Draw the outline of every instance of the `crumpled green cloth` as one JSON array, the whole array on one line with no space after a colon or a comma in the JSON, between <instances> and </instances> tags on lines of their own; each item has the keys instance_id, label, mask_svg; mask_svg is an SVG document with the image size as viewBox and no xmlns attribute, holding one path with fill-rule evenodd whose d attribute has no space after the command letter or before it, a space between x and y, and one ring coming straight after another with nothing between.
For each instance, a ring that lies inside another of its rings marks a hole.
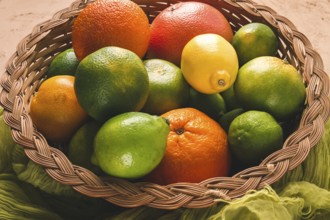
<instances>
[{"instance_id":1,"label":"crumpled green cloth","mask_svg":"<svg viewBox=\"0 0 330 220\"><path fill-rule=\"evenodd\" d=\"M265 219L269 220L292 219L296 220L303 219L319 219L317 220L325 219L323 220L330 219L330 192L311 183L302 181L303 182L291 182L278 194L270 187L266 187L265 189L258 191L251 191L243 197L232 202L219 211L220 212L208 218L210 220L232 220L236 219L255 220L261 220Z\"/></svg>"},{"instance_id":2,"label":"crumpled green cloth","mask_svg":"<svg viewBox=\"0 0 330 220\"><path fill-rule=\"evenodd\" d=\"M0 219L13 220L62 220L62 218L54 212L48 207L43 202L41 198L34 188L30 186L19 181L14 174L0 174Z\"/></svg>"}]
</instances>

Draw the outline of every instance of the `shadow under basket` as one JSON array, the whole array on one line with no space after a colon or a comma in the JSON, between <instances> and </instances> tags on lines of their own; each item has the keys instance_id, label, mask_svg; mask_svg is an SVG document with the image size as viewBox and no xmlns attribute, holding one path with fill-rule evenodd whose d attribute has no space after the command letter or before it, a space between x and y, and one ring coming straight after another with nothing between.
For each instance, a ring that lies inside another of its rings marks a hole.
<instances>
[{"instance_id":1,"label":"shadow under basket","mask_svg":"<svg viewBox=\"0 0 330 220\"><path fill-rule=\"evenodd\" d=\"M71 34L73 21L83 8L93 1L79 0L72 3L70 7L64 9L54 14L52 18L36 26L31 33L19 42L17 50L8 61L5 73L1 74L1 84L3 88L0 95L0 102L4 109L4 120L11 128L12 136L16 143L23 146L26 154L30 159L44 168L50 177L64 184L70 185L77 191L89 197L102 198L113 204L124 207L136 207L144 205L162 209L176 209L180 207L195 208L207 207L216 203L218 199L229 200L243 196L248 190L260 189L277 181L287 172L295 168L305 160L311 148L315 146L323 135L325 123L329 116L330 111L329 96L329 77L324 71L322 60L317 52L313 50L310 41L286 18L279 15L272 9L249 0L203 0L223 13L230 22L234 32L247 23L258 22L266 24L273 29L278 36L279 44L278 57L284 59L297 68L299 72L303 77L307 90L307 96L304 109L300 117L298 128L287 137L281 149L270 155L258 165L241 171L230 177L217 177L198 183L179 183L163 186L152 183L142 182L130 182L122 179L112 178L102 178L82 167L72 164L63 152L57 148L50 146L42 134L37 131L29 114L29 108L31 97L45 78L45 74L50 63L56 54L71 47ZM179 2L174 0L134 0L146 13L151 22L158 13L170 5Z\"/></svg>"}]
</instances>

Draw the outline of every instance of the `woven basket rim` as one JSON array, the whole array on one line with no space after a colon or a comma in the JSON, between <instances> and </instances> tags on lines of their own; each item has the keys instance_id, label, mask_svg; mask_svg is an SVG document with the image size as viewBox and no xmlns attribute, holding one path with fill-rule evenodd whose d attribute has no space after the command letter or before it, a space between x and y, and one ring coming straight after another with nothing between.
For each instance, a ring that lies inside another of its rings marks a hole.
<instances>
[{"instance_id":1,"label":"woven basket rim","mask_svg":"<svg viewBox=\"0 0 330 220\"><path fill-rule=\"evenodd\" d=\"M72 164L60 149L49 146L45 138L34 128L31 118L28 113L28 106L29 98L37 88L51 60L43 57L47 50L35 52L36 48L43 44L42 40L54 29L64 27L69 22L88 4L94 1L82 0L76 0L68 7L55 13L52 18L36 26L31 33L21 40L17 46L17 50L7 62L5 73L0 76L2 90L0 94L0 103L4 110L3 116L6 124L10 126L13 138L16 143L23 146L26 154L31 160L45 168L46 172L55 180L68 185L80 193L91 197L102 198L116 205L127 207L147 206L163 209L174 209L182 207L193 208L199 208L211 206L220 199L229 200L243 196L249 190L260 189L277 181L287 172L293 169L302 163L308 155L310 149L315 146L321 138L324 131L324 126L330 115L330 103L329 98L330 88L329 76L325 73L321 57L313 48L306 36L297 30L290 20L266 6L258 4L250 0L199 0L209 4L226 6L225 11L235 10L242 11L247 14L259 18L282 34L283 40L291 46L296 58L293 62L299 63L301 67L301 73L307 85L307 92L306 107L303 112L300 121L299 128L286 139L281 149L268 156L257 166L246 169L230 177L216 177L197 183L178 183L162 186L152 183L141 182L133 183L123 179L111 178L102 179L90 171L82 167ZM149 13L156 9L148 5L162 3L164 7L177 1L173 0L161 1L133 0ZM70 46L69 44L55 44L48 47L54 51L60 51ZM71 35L64 35L59 37L68 40ZM37 71L34 71L36 66L45 65Z\"/></svg>"}]
</instances>

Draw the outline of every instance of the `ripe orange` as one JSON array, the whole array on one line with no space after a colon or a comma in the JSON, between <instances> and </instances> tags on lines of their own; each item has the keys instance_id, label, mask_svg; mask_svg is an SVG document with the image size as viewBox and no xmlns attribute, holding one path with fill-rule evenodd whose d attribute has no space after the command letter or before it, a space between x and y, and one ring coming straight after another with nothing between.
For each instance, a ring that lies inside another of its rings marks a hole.
<instances>
[{"instance_id":1,"label":"ripe orange","mask_svg":"<svg viewBox=\"0 0 330 220\"><path fill-rule=\"evenodd\" d=\"M58 142L68 141L71 136L86 120L88 117L86 113L79 104L74 89L74 83L75 77L67 75L58 75L60 76L55 76L48 79L43 82L37 92L32 98L30 108L30 114L33 121L37 128L49 141Z\"/></svg>"},{"instance_id":2,"label":"ripe orange","mask_svg":"<svg viewBox=\"0 0 330 220\"><path fill-rule=\"evenodd\" d=\"M217 122L216 122L205 114L198 110L193 108L182 108L173 110L161 115L170 122L170 132L167 139L167 145L165 154L161 163L145 178L149 181L163 185L178 182L199 182L212 177L225 176L229 174L230 160L230 155L227 140L227 135Z\"/></svg>"},{"instance_id":3,"label":"ripe orange","mask_svg":"<svg viewBox=\"0 0 330 220\"><path fill-rule=\"evenodd\" d=\"M198 35L208 33L212 33L220 35L230 42L232 41L233 36L233 32L229 23L222 13L215 8L207 4L198 2L180 2L169 7L162 11L153 21L150 28L150 41L147 56L150 58L158 58L167 60L179 66L180 66L181 54L184 46L189 40Z\"/></svg>"},{"instance_id":4,"label":"ripe orange","mask_svg":"<svg viewBox=\"0 0 330 220\"><path fill-rule=\"evenodd\" d=\"M148 45L150 35L149 22L147 17L143 10L135 3L129 0L99 0L92 3L82 10L82 11L77 17L73 24L72 39L72 44L78 60L82 60L84 57L100 48L107 46L118 46L132 51L142 58L146 52Z\"/></svg>"}]
</instances>

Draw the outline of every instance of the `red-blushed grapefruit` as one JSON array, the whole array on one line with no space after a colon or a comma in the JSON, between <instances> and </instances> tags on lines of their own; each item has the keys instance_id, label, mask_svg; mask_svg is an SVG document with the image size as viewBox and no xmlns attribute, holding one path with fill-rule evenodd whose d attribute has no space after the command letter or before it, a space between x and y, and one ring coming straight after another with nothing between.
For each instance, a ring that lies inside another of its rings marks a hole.
<instances>
[{"instance_id":1,"label":"red-blushed grapefruit","mask_svg":"<svg viewBox=\"0 0 330 220\"><path fill-rule=\"evenodd\" d=\"M222 13L212 6L204 3L196 2L179 2L165 9L159 14L157 16L152 23L150 29L150 40L147 55L150 58L157 58L164 59L180 66L181 55L183 48L187 42L195 36L207 33L212 33L220 35L230 42L232 41L233 36L233 32L228 21Z\"/></svg>"}]
</instances>

